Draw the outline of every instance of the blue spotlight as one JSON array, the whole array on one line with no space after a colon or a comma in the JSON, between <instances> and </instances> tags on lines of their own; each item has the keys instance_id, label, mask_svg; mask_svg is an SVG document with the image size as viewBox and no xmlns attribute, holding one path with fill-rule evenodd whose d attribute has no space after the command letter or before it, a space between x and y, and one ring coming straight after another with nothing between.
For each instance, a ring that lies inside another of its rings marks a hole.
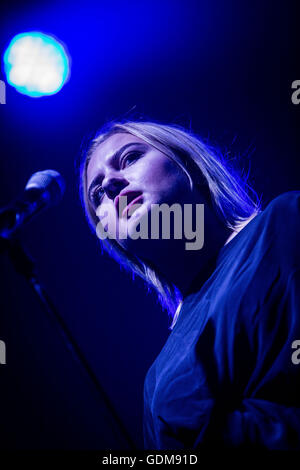
<instances>
[{"instance_id":1,"label":"blue spotlight","mask_svg":"<svg viewBox=\"0 0 300 470\"><path fill-rule=\"evenodd\" d=\"M66 82L69 77L69 58L62 44L57 41L54 37L38 32L28 32L19 34L13 38L4 54L4 67L8 83L14 87L21 93L34 97L56 94Z\"/></svg>"}]
</instances>

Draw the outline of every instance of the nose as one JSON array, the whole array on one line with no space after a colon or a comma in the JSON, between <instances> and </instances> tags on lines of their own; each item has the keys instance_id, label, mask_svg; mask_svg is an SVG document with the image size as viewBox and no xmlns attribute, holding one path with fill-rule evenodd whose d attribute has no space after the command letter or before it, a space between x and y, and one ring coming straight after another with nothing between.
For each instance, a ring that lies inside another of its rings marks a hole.
<instances>
[{"instance_id":1,"label":"nose","mask_svg":"<svg viewBox=\"0 0 300 470\"><path fill-rule=\"evenodd\" d=\"M102 187L105 192L109 198L114 200L121 190L129 184L127 180L120 176L118 176L114 174L109 174L103 179L102 183Z\"/></svg>"}]
</instances>

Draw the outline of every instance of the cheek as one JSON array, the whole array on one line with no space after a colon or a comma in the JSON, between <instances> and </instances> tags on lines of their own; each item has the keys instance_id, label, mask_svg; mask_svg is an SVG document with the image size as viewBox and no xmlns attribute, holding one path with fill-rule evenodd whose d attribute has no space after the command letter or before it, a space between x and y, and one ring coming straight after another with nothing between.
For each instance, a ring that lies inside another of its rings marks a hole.
<instances>
[{"instance_id":1,"label":"cheek","mask_svg":"<svg viewBox=\"0 0 300 470\"><path fill-rule=\"evenodd\" d=\"M116 210L112 202L104 199L101 204L98 208L96 212L97 217L98 219L101 223L104 228L107 223L112 223L116 218Z\"/></svg>"},{"instance_id":2,"label":"cheek","mask_svg":"<svg viewBox=\"0 0 300 470\"><path fill-rule=\"evenodd\" d=\"M155 186L156 190L160 193L161 198L167 202L173 203L174 202L185 202L185 198L189 198L190 190L190 186L189 181L187 176L184 172L177 164L172 161L168 160L163 162L163 164L159 167L154 179L155 179Z\"/></svg>"},{"instance_id":3,"label":"cheek","mask_svg":"<svg viewBox=\"0 0 300 470\"><path fill-rule=\"evenodd\" d=\"M177 164L167 157L163 157L152 160L147 161L143 169L143 180L147 186L145 187L161 189L180 185L185 185L187 178L185 174L181 168Z\"/></svg>"}]
</instances>

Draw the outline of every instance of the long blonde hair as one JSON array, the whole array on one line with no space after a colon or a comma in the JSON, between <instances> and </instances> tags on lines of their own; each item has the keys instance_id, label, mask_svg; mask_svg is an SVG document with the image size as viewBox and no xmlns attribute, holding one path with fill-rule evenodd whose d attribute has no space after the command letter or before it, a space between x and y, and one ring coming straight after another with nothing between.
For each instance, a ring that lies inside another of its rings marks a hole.
<instances>
[{"instance_id":1,"label":"long blonde hair","mask_svg":"<svg viewBox=\"0 0 300 470\"><path fill-rule=\"evenodd\" d=\"M79 183L81 200L88 222L94 233L99 221L89 201L87 194L87 167L93 153L98 146L113 134L120 133L127 133L135 136L143 140L171 158L179 165L189 178L191 186L194 184L200 186L209 198L217 214L227 227L233 231L238 229L247 219L260 211L261 203L256 193L247 183L238 171L229 166L228 162L210 146L206 144L196 135L180 126L146 121L139 121L128 120L124 121L111 121L101 128L87 146L83 153L79 170ZM163 309L167 311L173 321L171 330L178 315L182 301L182 295L175 285L169 283L155 267L128 252L118 244L116 240L107 238L106 240L100 240L102 248L126 270L141 277L144 281L148 290L154 290Z\"/></svg>"}]
</instances>

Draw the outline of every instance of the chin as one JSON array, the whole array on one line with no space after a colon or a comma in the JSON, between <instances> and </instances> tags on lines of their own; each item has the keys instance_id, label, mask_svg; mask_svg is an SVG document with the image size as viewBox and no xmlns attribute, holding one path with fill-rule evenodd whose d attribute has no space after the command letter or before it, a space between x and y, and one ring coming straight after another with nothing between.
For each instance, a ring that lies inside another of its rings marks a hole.
<instances>
[{"instance_id":1,"label":"chin","mask_svg":"<svg viewBox=\"0 0 300 470\"><path fill-rule=\"evenodd\" d=\"M135 239L131 236L136 234L136 232L140 233L140 227L137 227L140 225L142 217L145 217L145 213L144 215L140 215L135 217L130 217L123 225L119 233L123 234L124 238L118 238L117 240L120 245L125 249L129 251L133 254L137 254L142 243L143 247L147 241L147 239L139 237ZM148 231L146 236L150 237L149 236Z\"/></svg>"}]
</instances>

